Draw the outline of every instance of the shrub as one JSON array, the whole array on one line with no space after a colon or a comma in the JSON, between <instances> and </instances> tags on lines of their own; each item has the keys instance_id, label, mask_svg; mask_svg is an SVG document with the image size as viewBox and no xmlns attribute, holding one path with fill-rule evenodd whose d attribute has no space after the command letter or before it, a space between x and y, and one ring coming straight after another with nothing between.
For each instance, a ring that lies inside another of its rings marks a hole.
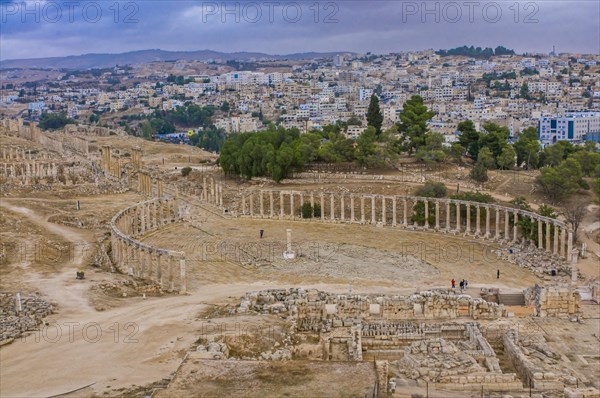
<instances>
[{"instance_id":1,"label":"shrub","mask_svg":"<svg viewBox=\"0 0 600 398\"><path fill-rule=\"evenodd\" d=\"M427 181L424 186L420 187L416 190L415 195L423 197L431 197L438 198L445 197L447 193L447 189L444 183L438 182Z\"/></svg>"},{"instance_id":2,"label":"shrub","mask_svg":"<svg viewBox=\"0 0 600 398\"><path fill-rule=\"evenodd\" d=\"M185 177L189 175L191 173L192 169L191 167L185 167L181 169L181 173L183 177Z\"/></svg>"}]
</instances>

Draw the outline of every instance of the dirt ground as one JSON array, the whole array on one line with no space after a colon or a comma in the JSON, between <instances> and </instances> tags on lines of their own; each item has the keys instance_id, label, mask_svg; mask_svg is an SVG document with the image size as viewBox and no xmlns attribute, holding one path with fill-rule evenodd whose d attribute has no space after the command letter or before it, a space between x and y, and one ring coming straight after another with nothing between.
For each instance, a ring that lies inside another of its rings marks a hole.
<instances>
[{"instance_id":1,"label":"dirt ground","mask_svg":"<svg viewBox=\"0 0 600 398\"><path fill-rule=\"evenodd\" d=\"M184 363L172 385L168 390L161 390L155 396L159 398L196 397L214 397L218 396L237 397L286 397L361 398L372 392L376 378L373 362L350 362L294 361L279 362L261 361L227 361L197 360L192 353Z\"/></svg>"}]
</instances>

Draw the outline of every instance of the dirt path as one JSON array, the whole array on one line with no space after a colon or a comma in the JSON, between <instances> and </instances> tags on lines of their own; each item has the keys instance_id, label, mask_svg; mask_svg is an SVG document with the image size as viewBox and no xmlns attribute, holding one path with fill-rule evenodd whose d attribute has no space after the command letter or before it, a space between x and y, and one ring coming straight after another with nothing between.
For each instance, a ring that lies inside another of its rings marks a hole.
<instances>
[{"instance_id":1,"label":"dirt path","mask_svg":"<svg viewBox=\"0 0 600 398\"><path fill-rule=\"evenodd\" d=\"M78 283L75 282L75 275L77 270L84 265L84 260L82 251L76 250L72 250L73 256L69 256L69 261L62 265L63 270L59 273L49 276L43 276L34 272L27 272L24 276L25 281L36 287L58 305L61 311L82 310L93 310L85 296L90 284L81 281ZM23 216L33 223L39 226L52 234L60 236L64 239L73 247L77 247L84 243L93 243L90 239L90 232L85 233L79 230L48 222L41 216L29 208L12 205L5 200L0 201L0 207Z\"/></svg>"}]
</instances>

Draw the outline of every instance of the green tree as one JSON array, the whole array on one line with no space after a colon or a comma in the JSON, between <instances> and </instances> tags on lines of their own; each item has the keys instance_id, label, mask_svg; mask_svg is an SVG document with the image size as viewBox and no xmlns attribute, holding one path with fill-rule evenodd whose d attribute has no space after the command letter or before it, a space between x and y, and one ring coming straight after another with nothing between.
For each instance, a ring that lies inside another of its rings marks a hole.
<instances>
[{"instance_id":1,"label":"green tree","mask_svg":"<svg viewBox=\"0 0 600 398\"><path fill-rule=\"evenodd\" d=\"M455 161L460 164L461 162L462 164L462 158L465 152L465 150L463 146L458 143L453 143L450 148L449 152L449 156Z\"/></svg>"},{"instance_id":2,"label":"green tree","mask_svg":"<svg viewBox=\"0 0 600 398\"><path fill-rule=\"evenodd\" d=\"M144 120L141 125L142 134L143 138L147 139L148 140L152 139L153 136L155 132L155 128L152 125L149 120Z\"/></svg>"},{"instance_id":3,"label":"green tree","mask_svg":"<svg viewBox=\"0 0 600 398\"><path fill-rule=\"evenodd\" d=\"M380 156L381 152L376 143L376 131L374 126L369 126L359 137L356 142L356 160L359 165L365 167L381 167L384 163L384 159Z\"/></svg>"},{"instance_id":4,"label":"green tree","mask_svg":"<svg viewBox=\"0 0 600 398\"><path fill-rule=\"evenodd\" d=\"M362 122L358 116L354 115L353 115L347 120L346 124L349 126L362 126Z\"/></svg>"},{"instance_id":5,"label":"green tree","mask_svg":"<svg viewBox=\"0 0 600 398\"><path fill-rule=\"evenodd\" d=\"M403 136L406 143L406 148L410 155L419 148L427 143L425 136L428 131L427 122L434 116L434 112L431 111L424 105L423 98L417 95L413 95L409 100L404 103L403 108L399 115L400 120L399 131Z\"/></svg>"},{"instance_id":6,"label":"green tree","mask_svg":"<svg viewBox=\"0 0 600 398\"><path fill-rule=\"evenodd\" d=\"M478 159L477 163L478 163L482 162L486 169L495 169L496 167L496 162L493 155L491 151L488 147L484 147L482 148L481 148L478 155Z\"/></svg>"},{"instance_id":7,"label":"green tree","mask_svg":"<svg viewBox=\"0 0 600 398\"><path fill-rule=\"evenodd\" d=\"M432 163L441 162L445 160L447 156L446 152L443 149L443 144L445 140L443 135L439 133L432 132L428 132L425 136L425 145L418 149L415 155L416 159L424 161L428 163Z\"/></svg>"},{"instance_id":8,"label":"green tree","mask_svg":"<svg viewBox=\"0 0 600 398\"><path fill-rule=\"evenodd\" d=\"M381 129L383 121L383 116L380 110L379 101L378 97L374 93L370 99L370 103L367 112L367 121L369 126L373 126L375 128L377 137L381 134Z\"/></svg>"},{"instance_id":9,"label":"green tree","mask_svg":"<svg viewBox=\"0 0 600 398\"><path fill-rule=\"evenodd\" d=\"M557 202L570 196L581 186L583 174L581 167L578 162L571 158L562 162L557 167L546 166L541 169L541 173L537 180L553 202Z\"/></svg>"},{"instance_id":10,"label":"green tree","mask_svg":"<svg viewBox=\"0 0 600 398\"><path fill-rule=\"evenodd\" d=\"M486 123L482 126L486 132L480 135L480 148L486 147L489 148L494 159L499 156L503 148L507 143L509 136L509 129L506 127L502 127L494 123Z\"/></svg>"},{"instance_id":11,"label":"green tree","mask_svg":"<svg viewBox=\"0 0 600 398\"><path fill-rule=\"evenodd\" d=\"M522 130L514 146L517 156L517 167L524 163L528 168L531 167L538 167L540 146L538 139L538 134L537 129L533 127L529 127L529 128Z\"/></svg>"},{"instance_id":12,"label":"green tree","mask_svg":"<svg viewBox=\"0 0 600 398\"><path fill-rule=\"evenodd\" d=\"M230 105L228 101L223 101L222 106L221 104L220 110L223 112L229 112L230 110Z\"/></svg>"},{"instance_id":13,"label":"green tree","mask_svg":"<svg viewBox=\"0 0 600 398\"><path fill-rule=\"evenodd\" d=\"M504 170L512 169L514 167L516 159L516 153L512 145L506 145L503 147L501 154L495 159L499 167Z\"/></svg>"},{"instance_id":14,"label":"green tree","mask_svg":"<svg viewBox=\"0 0 600 398\"><path fill-rule=\"evenodd\" d=\"M526 99L530 99L529 92L528 84L525 82L524 82L521 87L519 93L519 97L522 98Z\"/></svg>"},{"instance_id":15,"label":"green tree","mask_svg":"<svg viewBox=\"0 0 600 398\"><path fill-rule=\"evenodd\" d=\"M466 120L458 124L457 129L461 134L459 136L458 142L466 151L469 156L473 159L477 159L480 148L480 133L476 131L474 124L471 120Z\"/></svg>"},{"instance_id":16,"label":"green tree","mask_svg":"<svg viewBox=\"0 0 600 398\"><path fill-rule=\"evenodd\" d=\"M595 202L598 204L600 204L600 178L595 178L592 182L592 190L596 196Z\"/></svg>"},{"instance_id":17,"label":"green tree","mask_svg":"<svg viewBox=\"0 0 600 398\"><path fill-rule=\"evenodd\" d=\"M39 128L43 130L53 130L62 129L65 125L70 124L75 124L74 120L66 117L66 115L64 112L56 113L50 113L44 112L41 116L38 125Z\"/></svg>"},{"instance_id":18,"label":"green tree","mask_svg":"<svg viewBox=\"0 0 600 398\"><path fill-rule=\"evenodd\" d=\"M481 183L488 181L487 168L483 162L481 161L477 161L470 173L470 177L475 181Z\"/></svg>"},{"instance_id":19,"label":"green tree","mask_svg":"<svg viewBox=\"0 0 600 398\"><path fill-rule=\"evenodd\" d=\"M580 150L567 157L576 161L580 165L582 172L585 176L592 177L596 168L600 165L600 153L595 152L591 152L584 150Z\"/></svg>"}]
</instances>

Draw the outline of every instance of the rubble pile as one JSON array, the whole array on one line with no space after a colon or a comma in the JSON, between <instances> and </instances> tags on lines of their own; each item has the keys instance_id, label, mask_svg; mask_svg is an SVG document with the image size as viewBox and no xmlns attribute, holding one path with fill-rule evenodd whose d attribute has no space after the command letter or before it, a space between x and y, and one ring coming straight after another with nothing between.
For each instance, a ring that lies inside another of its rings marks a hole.
<instances>
[{"instance_id":1,"label":"rubble pile","mask_svg":"<svg viewBox=\"0 0 600 398\"><path fill-rule=\"evenodd\" d=\"M407 376L413 379L421 379L432 382L440 382L442 378L450 376L455 376L480 372L484 373L485 369L479 365L474 358L458 349L453 343L442 338L437 338L413 342L410 346L405 348L404 356L400 363L399 369Z\"/></svg>"},{"instance_id":2,"label":"rubble pile","mask_svg":"<svg viewBox=\"0 0 600 398\"><path fill-rule=\"evenodd\" d=\"M530 243L526 242L522 242L521 244L509 246L508 250L497 251L497 255L501 258L519 266L519 267L527 269L539 275L550 275L551 271L555 270L558 277L566 277L571 275L571 266L562 259L547 252L541 251L536 247Z\"/></svg>"},{"instance_id":3,"label":"rubble pile","mask_svg":"<svg viewBox=\"0 0 600 398\"><path fill-rule=\"evenodd\" d=\"M315 289L305 290L301 288L269 290L250 293L243 297L237 310L238 313L253 312L268 314L282 314L291 315L297 318L299 330L326 331L333 327L346 326L359 323L363 320L385 320L389 321L411 319L452 319L465 314L475 319L496 319L505 315L504 306L469 296L438 291L426 291L407 296L364 295L354 294L335 294L319 291Z\"/></svg>"},{"instance_id":4,"label":"rubble pile","mask_svg":"<svg viewBox=\"0 0 600 398\"><path fill-rule=\"evenodd\" d=\"M112 281L102 281L92 286L90 289L95 291L99 291L111 297L137 297L145 295L152 297L165 295L166 291L157 283L150 281L144 280L124 279L126 280Z\"/></svg>"},{"instance_id":5,"label":"rubble pile","mask_svg":"<svg viewBox=\"0 0 600 398\"><path fill-rule=\"evenodd\" d=\"M25 295L21 297L21 311L19 311L16 294L12 293L0 293L0 346L11 342L15 339L21 336L24 332L36 330L44 318L54 312L54 305L46 301L38 294Z\"/></svg>"}]
</instances>

